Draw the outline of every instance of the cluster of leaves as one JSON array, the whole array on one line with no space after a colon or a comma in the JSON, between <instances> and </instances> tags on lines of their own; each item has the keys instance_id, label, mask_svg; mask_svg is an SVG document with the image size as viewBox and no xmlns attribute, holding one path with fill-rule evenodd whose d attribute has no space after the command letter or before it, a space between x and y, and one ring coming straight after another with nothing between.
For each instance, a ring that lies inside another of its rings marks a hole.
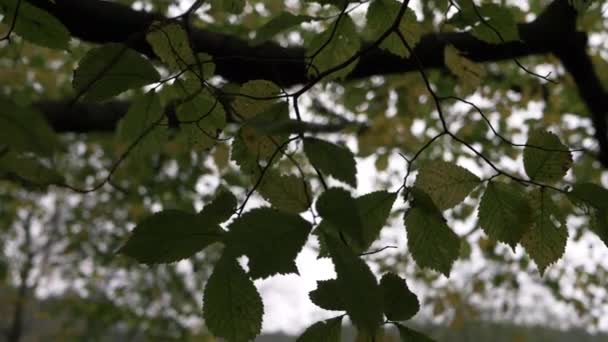
<instances>
[{"instance_id":1,"label":"cluster of leaves","mask_svg":"<svg viewBox=\"0 0 608 342\"><path fill-rule=\"evenodd\" d=\"M397 325L403 341L429 339L399 323L415 316L420 304L401 276L388 272L378 281L362 257L379 238L400 192L407 208L403 216L410 253L418 265L448 275L460 254L462 240L444 219L444 212L460 205L477 187L483 187L478 209L478 224L488 237L514 248L521 243L542 274L563 255L568 237L565 208L576 208L589 219L591 229L608 245L608 191L596 184L581 182L571 186L563 180L573 163L573 154L556 135L544 129L531 129L522 153L525 176L503 170L448 127L441 102L421 65L420 73L426 85L422 88L434 101L442 129L410 156L402 185L395 191L380 190L354 198L350 189L357 189L357 161L351 148L314 133L320 127L302 120L298 99L319 82L343 80L353 71L365 47L347 1L324 1L340 10L323 31L307 42L309 83L292 93L267 80L255 80L239 85L214 82L215 68L212 57L192 50L189 33L189 16L154 23L147 29L146 38L162 65L157 65L124 43L111 43L91 48L78 63L72 81L76 101L105 101L131 90L132 105L118 127L115 138L119 157L100 182L85 190L68 183L53 164L53 156L60 148L55 135L37 112L2 99L0 114L0 172L2 176L38 190L52 184L90 193L109 183L119 168L134 170L146 167L163 153L213 150L218 169L229 168L228 153L248 189L239 201L232 190L223 189L201 210L165 209L140 220L120 252L144 264L172 263L192 256L215 243L224 246L204 289L203 318L211 332L230 341L249 341L260 333L264 306L253 281L279 274L298 273L295 259L312 234L321 244L320 256L332 258L338 278L319 282L309 298L319 307L346 314L311 325L298 341L339 341L343 317L347 314L362 336L373 340L387 323ZM424 31L407 1L375 0L367 8L364 34L372 37L372 45L402 58L411 57ZM461 0L456 2L459 10L445 22L457 30L470 30L476 38L491 45L519 40L515 17L505 6ZM11 29L27 41L54 49L67 49L70 36L66 28L51 15L25 1L0 1L5 20L12 20ZM484 179L453 163L433 158L418 167L422 154L444 136L459 144L494 170ZM477 89L486 71L450 44L443 52L446 67L457 77L465 94ZM252 44L262 43L305 22L320 20L315 17L284 12L258 29ZM246 1L212 1L213 10L236 14L243 12ZM255 192L270 204L245 211L245 206ZM328 176L348 187L327 186ZM417 168L415 182L409 178ZM309 210L311 221L302 215Z\"/></svg>"}]
</instances>

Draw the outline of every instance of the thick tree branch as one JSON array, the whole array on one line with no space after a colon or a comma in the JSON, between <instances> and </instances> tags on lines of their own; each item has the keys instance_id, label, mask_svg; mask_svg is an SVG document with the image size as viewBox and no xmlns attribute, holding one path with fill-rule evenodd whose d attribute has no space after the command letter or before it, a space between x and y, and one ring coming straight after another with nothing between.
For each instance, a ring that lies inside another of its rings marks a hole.
<instances>
[{"instance_id":1,"label":"thick tree branch","mask_svg":"<svg viewBox=\"0 0 608 342\"><path fill-rule=\"evenodd\" d=\"M492 62L534 55L553 53L560 58L577 83L581 96L591 111L601 152L600 161L608 167L608 136L606 132L607 95L600 82L586 53L586 34L575 31L575 13L565 0L556 0L533 22L518 25L521 41L498 44L488 44L477 39L467 32L429 34L424 36L414 49L415 53L423 62L425 68L444 68L444 47L451 44L477 62ZM256 79L268 79L284 87L306 83L309 79L306 72L306 50L301 47L283 47L271 42L258 46L250 46L247 40L225 34L195 28L191 33L194 50L212 55L216 66L216 73L228 80L240 83ZM128 42L131 47L151 58L155 57L143 34L152 22L167 19L158 14L137 11L120 4L99 0L57 0L53 3L45 0L26 0L53 14L68 28L74 37L94 43L119 42ZM38 105L58 131L81 131L113 129L116 121L126 110L126 104L87 105L83 104L68 108L65 103L45 103ZM398 57L377 48L362 56L349 78L354 79L366 78L370 76L417 71L417 67L412 59ZM111 108L110 115L103 115L107 108Z\"/></svg>"},{"instance_id":2,"label":"thick tree branch","mask_svg":"<svg viewBox=\"0 0 608 342\"><path fill-rule=\"evenodd\" d=\"M240 83L256 79L267 79L285 87L307 82L306 63L306 49L299 47L283 47L271 42L258 46L251 46L247 40L225 34L199 29L191 31L194 51L204 52L212 56L216 65L216 73L229 80ZM94 43L123 42L128 40L131 47L151 57L155 56L142 34L154 20L167 20L159 15L133 10L126 6L106 1L96 0L56 0L54 4L48 1L36 0L28 0L56 16L70 31L74 37ZM481 62L505 60L517 57L549 53L553 46L549 28L535 23L520 24L520 34L522 41L495 45L482 42L468 33L442 33L425 35L415 49L416 54L424 61L426 69L444 67L443 50L445 46L451 44L467 54L469 58ZM355 79L384 74L417 71L415 64L411 59L403 59L379 49L375 49L362 57L350 77Z\"/></svg>"}]
</instances>

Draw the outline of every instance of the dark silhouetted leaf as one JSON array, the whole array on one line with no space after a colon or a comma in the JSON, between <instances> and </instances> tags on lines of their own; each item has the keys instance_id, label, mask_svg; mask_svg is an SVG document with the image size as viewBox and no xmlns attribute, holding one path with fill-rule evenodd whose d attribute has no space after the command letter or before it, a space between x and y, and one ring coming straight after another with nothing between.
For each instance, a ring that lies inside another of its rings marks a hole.
<instances>
[{"instance_id":1,"label":"dark silhouetted leaf","mask_svg":"<svg viewBox=\"0 0 608 342\"><path fill-rule=\"evenodd\" d=\"M147 264L168 263L178 261L191 256L213 243L221 240L223 232L219 226L207 223L195 214L171 209L156 213L144 219L136 226L126 244L118 251L143 263Z\"/></svg>"},{"instance_id":2,"label":"dark silhouetted leaf","mask_svg":"<svg viewBox=\"0 0 608 342\"><path fill-rule=\"evenodd\" d=\"M339 286L338 280L334 279L327 280L317 281L317 288L309 293L309 297L314 304L322 308L327 310L340 311L346 311L346 306L344 302L341 298L341 290Z\"/></svg>"},{"instance_id":3,"label":"dark silhouetted leaf","mask_svg":"<svg viewBox=\"0 0 608 342\"><path fill-rule=\"evenodd\" d=\"M403 321L412 318L419 310L420 306L417 298L415 294L411 292L407 286L406 281L397 275L392 273L385 273L380 281L380 286L383 294L384 302L384 313L389 320L396 321Z\"/></svg>"},{"instance_id":4,"label":"dark silhouetted leaf","mask_svg":"<svg viewBox=\"0 0 608 342\"><path fill-rule=\"evenodd\" d=\"M341 335L342 327L341 325L343 316L339 316L328 320L318 322L314 324L307 328L301 336L299 336L296 342L341 342L342 340Z\"/></svg>"},{"instance_id":5,"label":"dark silhouetted leaf","mask_svg":"<svg viewBox=\"0 0 608 342\"><path fill-rule=\"evenodd\" d=\"M423 334L398 323L395 323L398 329L400 336L401 341L404 342L433 342L436 341L432 339Z\"/></svg>"},{"instance_id":6,"label":"dark silhouetted leaf","mask_svg":"<svg viewBox=\"0 0 608 342\"><path fill-rule=\"evenodd\" d=\"M374 335L383 321L383 314L382 295L376 279L365 262L357 256L346 246L342 242L325 234L325 240L337 274L337 283L341 291L340 296L344 303L346 311L354 324L359 330Z\"/></svg>"},{"instance_id":7,"label":"dark silhouetted leaf","mask_svg":"<svg viewBox=\"0 0 608 342\"><path fill-rule=\"evenodd\" d=\"M60 20L42 9L31 4L27 1L19 0L2 0L0 3L0 9L3 15L3 22L8 28L12 25L16 10L18 7L18 14L14 28L14 32L30 42L43 46L55 49L67 49L69 41L71 37L70 33Z\"/></svg>"},{"instance_id":8,"label":"dark silhouetted leaf","mask_svg":"<svg viewBox=\"0 0 608 342\"><path fill-rule=\"evenodd\" d=\"M349 192L341 188L330 188L321 194L316 203L316 207L317 211L322 218L327 221L326 224L330 224L325 228L331 228L342 234L358 246L362 246L364 243L363 229L361 220L358 209L357 203L351 196Z\"/></svg>"},{"instance_id":9,"label":"dark silhouetted leaf","mask_svg":"<svg viewBox=\"0 0 608 342\"><path fill-rule=\"evenodd\" d=\"M225 189L221 189L215 197L209 204L205 205L199 214L205 221L211 224L219 224L226 221L235 213L237 204L237 199L229 190Z\"/></svg>"},{"instance_id":10,"label":"dark silhouetted leaf","mask_svg":"<svg viewBox=\"0 0 608 342\"><path fill-rule=\"evenodd\" d=\"M231 256L224 255L217 263L205 287L203 301L203 315L206 325L213 334L232 342L244 342L253 340L261 331L264 308L261 298L253 282L238 263Z\"/></svg>"},{"instance_id":11,"label":"dark silhouetted leaf","mask_svg":"<svg viewBox=\"0 0 608 342\"><path fill-rule=\"evenodd\" d=\"M147 59L143 57L138 53L122 44L115 43L112 43L91 49L81 60L78 67L74 72L73 85L74 89L83 95L85 99L93 101L98 100L103 100L119 94L127 90L144 86L158 81L161 78L156 70Z\"/></svg>"},{"instance_id":12,"label":"dark silhouetted leaf","mask_svg":"<svg viewBox=\"0 0 608 342\"><path fill-rule=\"evenodd\" d=\"M277 274L298 273L295 259L306 241L311 229L310 223L297 215L278 211L270 208L258 208L247 212L230 224L229 231L226 241L227 249L236 256L246 254L249 259L250 276L255 279L262 278Z\"/></svg>"},{"instance_id":13,"label":"dark silhouetted leaf","mask_svg":"<svg viewBox=\"0 0 608 342\"><path fill-rule=\"evenodd\" d=\"M353 153L346 147L336 145L323 140L312 138L304 138L304 152L313 166L317 168L322 172L331 176L354 187L357 187L356 173L357 175L356 164Z\"/></svg>"}]
</instances>

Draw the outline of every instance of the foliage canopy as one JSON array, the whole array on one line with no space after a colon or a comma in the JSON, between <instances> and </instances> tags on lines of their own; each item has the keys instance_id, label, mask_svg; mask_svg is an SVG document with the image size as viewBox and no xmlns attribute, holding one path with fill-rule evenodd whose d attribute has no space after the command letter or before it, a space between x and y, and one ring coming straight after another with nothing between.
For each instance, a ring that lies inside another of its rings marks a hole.
<instances>
[{"instance_id":1,"label":"foliage canopy","mask_svg":"<svg viewBox=\"0 0 608 342\"><path fill-rule=\"evenodd\" d=\"M607 53L587 40L592 33L605 38L606 6L601 1L531 0L514 5L503 1L442 0L426 1L284 1L230 0L196 1L0 0L4 28L0 59L0 188L3 228L2 244L16 243L26 261L12 261L10 253L1 254L7 283L17 279L27 288L31 269L44 267L34 256L38 243L50 246L43 252L59 266L82 257L95 263L81 278L113 277L114 272L126 271L108 296L120 299L137 289L124 283L157 285L140 288L140 297L127 305L142 308L146 298L159 299L163 293L182 293L184 306L171 317L177 322L191 314L202 316L211 334L233 341L250 341L261 332L264 305L253 280L298 272L295 259L306 244L318 244L319 257L330 257L337 278L320 281L309 297L318 307L343 313L309 326L297 341L340 341L342 320L346 315L357 328L361 340L377 340L386 324L396 325L404 342L430 339L402 324L425 306L405 281L433 283L454 275L456 262L470 260L472 248L487 257L532 273L522 260L532 260L548 286L560 275L547 275L565 251L568 240L578 241L589 232L608 245L608 191L604 186L608 161ZM385 231L397 229L407 241L398 248L393 266L375 249ZM172 263L188 258L191 271L186 277ZM53 221L54 229L33 234L31 227ZM515 258L499 244L526 250ZM417 266L414 273L404 266L410 255ZM558 286L555 298L578 305L562 295ZM188 296L203 297L202 309ZM468 232L455 228L465 222L473 228ZM569 217L584 219L572 227ZM134 313L140 319L158 314ZM590 323L598 319L588 312ZM541 115L533 112L540 103Z\"/></svg>"}]
</instances>

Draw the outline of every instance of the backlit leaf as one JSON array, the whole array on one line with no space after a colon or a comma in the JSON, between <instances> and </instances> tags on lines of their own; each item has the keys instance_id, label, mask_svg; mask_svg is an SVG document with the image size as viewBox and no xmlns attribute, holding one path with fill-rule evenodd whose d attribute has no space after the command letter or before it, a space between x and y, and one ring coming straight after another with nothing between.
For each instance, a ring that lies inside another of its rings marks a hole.
<instances>
[{"instance_id":1,"label":"backlit leaf","mask_svg":"<svg viewBox=\"0 0 608 342\"><path fill-rule=\"evenodd\" d=\"M250 276L255 279L267 277L276 274L298 273L295 260L307 239L311 229L310 223L297 215L283 212L268 208L256 208L244 214L232 222L229 227L229 232L226 238L227 249L236 256L247 255L249 262Z\"/></svg>"},{"instance_id":2,"label":"backlit leaf","mask_svg":"<svg viewBox=\"0 0 608 342\"><path fill-rule=\"evenodd\" d=\"M206 89L201 89L200 83L192 80L180 81L175 83L176 92L184 99L176 109L176 114L179 121L179 136L190 149L207 150L216 144L218 137L226 125L226 115L222 106Z\"/></svg>"},{"instance_id":3,"label":"backlit leaf","mask_svg":"<svg viewBox=\"0 0 608 342\"><path fill-rule=\"evenodd\" d=\"M393 0L375 0L370 5L367 14L367 28L371 31L375 38L378 37L388 30L395 20L403 3ZM412 10L407 9L399 24L399 30L412 50L418 42L422 34L422 25L418 22L415 14ZM409 52L402 42L399 36L395 33L391 33L380 45L380 48L387 50L401 57L409 57Z\"/></svg>"},{"instance_id":4,"label":"backlit leaf","mask_svg":"<svg viewBox=\"0 0 608 342\"><path fill-rule=\"evenodd\" d=\"M341 146L322 140L314 138L304 138L304 151L312 165L319 169L323 173L327 174L354 187L357 186L356 174L357 174L356 164L353 153L346 147Z\"/></svg>"},{"instance_id":5,"label":"backlit leaf","mask_svg":"<svg viewBox=\"0 0 608 342\"><path fill-rule=\"evenodd\" d=\"M130 237L119 252L131 257L143 264L171 263L191 256L213 243L221 240L223 232L219 226L207 223L195 214L178 210L169 209L156 213L142 220L132 232Z\"/></svg>"},{"instance_id":6,"label":"backlit leaf","mask_svg":"<svg viewBox=\"0 0 608 342\"><path fill-rule=\"evenodd\" d=\"M235 342L244 342L253 340L261 331L264 308L261 298L254 284L236 260L225 254L217 263L205 287L203 301L203 316L206 325L215 336L224 338L228 341Z\"/></svg>"},{"instance_id":7,"label":"backlit leaf","mask_svg":"<svg viewBox=\"0 0 608 342\"><path fill-rule=\"evenodd\" d=\"M519 185L494 182L490 182L480 202L478 215L479 219L479 224L490 238L509 244L513 249L532 224L532 211L529 200L525 193L520 189Z\"/></svg>"},{"instance_id":8,"label":"backlit leaf","mask_svg":"<svg viewBox=\"0 0 608 342\"><path fill-rule=\"evenodd\" d=\"M254 81L249 81L242 85L232 104L233 109L239 117L246 119L250 119L267 110L271 106L276 103L276 99L281 93L281 89L276 85L270 81L264 80L252 80Z\"/></svg>"},{"instance_id":9,"label":"backlit leaf","mask_svg":"<svg viewBox=\"0 0 608 342\"><path fill-rule=\"evenodd\" d=\"M148 60L133 50L122 44L116 43L111 43L91 49L81 60L78 67L74 72L73 82L73 86L75 90L84 95L85 99L93 101L106 99L119 94L129 89L138 88L157 81L161 78L158 73Z\"/></svg>"},{"instance_id":10,"label":"backlit leaf","mask_svg":"<svg viewBox=\"0 0 608 342\"><path fill-rule=\"evenodd\" d=\"M408 210L405 216L404 222L406 227L408 242L408 249L416 262L421 267L427 267L438 271L448 277L454 261L458 258L460 247L460 239L448 226L445 221L440 212L431 202L429 206L425 205L425 201L421 201L416 199L413 207Z\"/></svg>"},{"instance_id":11,"label":"backlit leaf","mask_svg":"<svg viewBox=\"0 0 608 342\"><path fill-rule=\"evenodd\" d=\"M252 154L261 160L268 160L274 155L279 158L283 155L277 152L279 148L283 145L288 138L288 134L280 133L270 135L261 128L268 125L285 120L289 118L289 112L287 102L278 102L271 105L245 122L240 131L240 134L245 144Z\"/></svg>"},{"instance_id":12,"label":"backlit leaf","mask_svg":"<svg viewBox=\"0 0 608 342\"><path fill-rule=\"evenodd\" d=\"M542 182L554 182L562 179L573 163L572 156L567 147L561 143L558 137L550 132L539 130L534 130L529 135L523 155L525 171L530 178Z\"/></svg>"},{"instance_id":13,"label":"backlit leaf","mask_svg":"<svg viewBox=\"0 0 608 342\"><path fill-rule=\"evenodd\" d=\"M307 193L310 193L309 187L307 183L295 175L282 175L272 172L267 171L261 184L257 191L267 200L271 203L273 207L287 212L296 213L300 213L307 210L309 206L309 201Z\"/></svg>"},{"instance_id":14,"label":"backlit leaf","mask_svg":"<svg viewBox=\"0 0 608 342\"><path fill-rule=\"evenodd\" d=\"M547 192L541 189L535 189L530 195L530 202L532 207L533 217L533 225L522 237L521 243L537 266L542 277L547 267L558 260L564 254L568 236L566 225L558 208Z\"/></svg>"},{"instance_id":15,"label":"backlit leaf","mask_svg":"<svg viewBox=\"0 0 608 342\"><path fill-rule=\"evenodd\" d=\"M462 202L466 197L480 182L479 178L467 170L455 164L439 160L426 163L419 171L416 181L415 186L429 195L437 207L441 210L449 209Z\"/></svg>"},{"instance_id":16,"label":"backlit leaf","mask_svg":"<svg viewBox=\"0 0 608 342\"><path fill-rule=\"evenodd\" d=\"M480 84L486 73L484 67L478 64L465 57L461 52L451 45L447 45L444 50L444 61L447 68L462 81L464 87L468 90L477 88Z\"/></svg>"},{"instance_id":17,"label":"backlit leaf","mask_svg":"<svg viewBox=\"0 0 608 342\"><path fill-rule=\"evenodd\" d=\"M384 313L389 320L396 321L403 321L412 318L419 310L420 306L416 295L410 291L404 279L393 273L385 273L380 281L380 286L383 293L384 303Z\"/></svg>"},{"instance_id":18,"label":"backlit leaf","mask_svg":"<svg viewBox=\"0 0 608 342\"><path fill-rule=\"evenodd\" d=\"M160 23L156 23L150 28L150 32L147 34L146 39L149 43L157 56L173 70L184 70L195 64L196 61L192 50L190 46L188 35L182 26L176 23L164 24Z\"/></svg>"},{"instance_id":19,"label":"backlit leaf","mask_svg":"<svg viewBox=\"0 0 608 342\"><path fill-rule=\"evenodd\" d=\"M505 5L491 4L484 4L477 9L479 15L475 14L477 23L473 29L473 35L479 39L492 44L500 44L504 42L516 41L519 40L519 33L516 20L515 19L512 12ZM479 16L484 17L483 21L479 19Z\"/></svg>"},{"instance_id":20,"label":"backlit leaf","mask_svg":"<svg viewBox=\"0 0 608 342\"><path fill-rule=\"evenodd\" d=\"M312 58L312 62L307 71L310 77L314 77L329 70L337 67L344 63L355 55L359 50L361 45L361 41L353 21L349 15L344 15L330 24L330 26L323 32L315 36L308 47L306 55ZM328 78L344 78L355 68L358 59L334 71Z\"/></svg>"}]
</instances>

